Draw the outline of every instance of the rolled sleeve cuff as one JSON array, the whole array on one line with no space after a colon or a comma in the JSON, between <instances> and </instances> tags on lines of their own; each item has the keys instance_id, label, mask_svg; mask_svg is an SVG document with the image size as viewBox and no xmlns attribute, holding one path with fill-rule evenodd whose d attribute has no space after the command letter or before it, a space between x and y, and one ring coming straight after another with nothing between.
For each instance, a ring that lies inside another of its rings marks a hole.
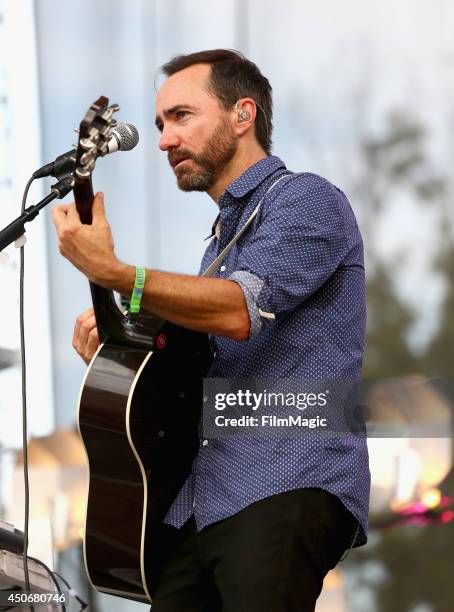
<instances>
[{"instance_id":1,"label":"rolled sleeve cuff","mask_svg":"<svg viewBox=\"0 0 454 612\"><path fill-rule=\"evenodd\" d=\"M240 285L244 294L250 320L250 327L249 338L251 338L260 332L264 325L268 324L275 319L275 315L261 310L257 305L258 298L265 282L253 274L246 271L236 271L227 278L236 282Z\"/></svg>"}]
</instances>

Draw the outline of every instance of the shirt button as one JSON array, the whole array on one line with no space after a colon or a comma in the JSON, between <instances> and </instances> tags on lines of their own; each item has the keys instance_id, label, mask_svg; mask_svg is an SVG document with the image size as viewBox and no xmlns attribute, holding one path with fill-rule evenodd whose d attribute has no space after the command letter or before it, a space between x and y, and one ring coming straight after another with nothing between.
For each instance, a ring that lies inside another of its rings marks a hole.
<instances>
[{"instance_id":1,"label":"shirt button","mask_svg":"<svg viewBox=\"0 0 454 612\"><path fill-rule=\"evenodd\" d=\"M226 270L226 266L224 265L223 264L220 268L220 271L223 272Z\"/></svg>"},{"instance_id":2,"label":"shirt button","mask_svg":"<svg viewBox=\"0 0 454 612\"><path fill-rule=\"evenodd\" d=\"M204 439L202 443L204 447L208 446L208 440Z\"/></svg>"}]
</instances>

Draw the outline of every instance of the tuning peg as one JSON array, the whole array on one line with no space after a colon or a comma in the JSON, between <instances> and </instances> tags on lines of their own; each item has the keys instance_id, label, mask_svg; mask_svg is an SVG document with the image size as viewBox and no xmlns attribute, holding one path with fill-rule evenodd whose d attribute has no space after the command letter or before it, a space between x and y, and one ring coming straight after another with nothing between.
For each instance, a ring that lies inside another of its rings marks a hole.
<instances>
[{"instance_id":1,"label":"tuning peg","mask_svg":"<svg viewBox=\"0 0 454 612\"><path fill-rule=\"evenodd\" d=\"M74 128L74 130L73 131L77 133L80 133L80 129L78 128Z\"/></svg>"}]
</instances>

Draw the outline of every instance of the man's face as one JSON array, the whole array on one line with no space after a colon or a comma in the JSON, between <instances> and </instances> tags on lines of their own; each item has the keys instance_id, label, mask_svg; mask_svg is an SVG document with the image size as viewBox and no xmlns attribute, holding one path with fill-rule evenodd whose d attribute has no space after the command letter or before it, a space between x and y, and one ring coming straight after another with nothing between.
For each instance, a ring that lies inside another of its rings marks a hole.
<instances>
[{"instance_id":1,"label":"man's face","mask_svg":"<svg viewBox=\"0 0 454 612\"><path fill-rule=\"evenodd\" d=\"M207 191L213 186L225 167L235 154L238 146L237 138L231 126L229 113L223 110L217 98L207 92L207 82L211 69L209 65L199 64L185 69L169 77L158 92L156 104L156 125L162 134L159 145L161 150L168 152L168 160L174 170L179 188L184 191Z\"/></svg>"}]
</instances>

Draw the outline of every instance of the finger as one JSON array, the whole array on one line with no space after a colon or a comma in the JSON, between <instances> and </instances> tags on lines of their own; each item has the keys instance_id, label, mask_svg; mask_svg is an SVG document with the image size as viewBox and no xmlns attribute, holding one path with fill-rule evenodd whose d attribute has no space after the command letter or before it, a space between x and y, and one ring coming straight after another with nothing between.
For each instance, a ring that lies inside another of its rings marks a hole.
<instances>
[{"instance_id":1,"label":"finger","mask_svg":"<svg viewBox=\"0 0 454 612\"><path fill-rule=\"evenodd\" d=\"M77 329L75 329L73 339L73 345L77 352L84 354L86 346L90 332L96 327L96 320L94 314L79 323Z\"/></svg>"},{"instance_id":2,"label":"finger","mask_svg":"<svg viewBox=\"0 0 454 612\"><path fill-rule=\"evenodd\" d=\"M93 307L90 307L83 313L77 317L74 329L73 336L73 345L74 345L75 338L79 336L80 327L83 322L88 318L92 316L94 316L94 311Z\"/></svg>"},{"instance_id":3,"label":"finger","mask_svg":"<svg viewBox=\"0 0 454 612\"><path fill-rule=\"evenodd\" d=\"M53 210L56 211L56 210L62 213L67 214L69 209L72 205L72 203L66 204L64 204L66 203L55 206L54 206Z\"/></svg>"},{"instance_id":4,"label":"finger","mask_svg":"<svg viewBox=\"0 0 454 612\"><path fill-rule=\"evenodd\" d=\"M104 201L104 195L102 192L98 192L95 196L92 207L92 217L94 222L101 221L106 221Z\"/></svg>"},{"instance_id":5,"label":"finger","mask_svg":"<svg viewBox=\"0 0 454 612\"><path fill-rule=\"evenodd\" d=\"M94 309L93 307L89 307L88 309L81 314L78 318L79 319L82 321L91 316L94 315Z\"/></svg>"},{"instance_id":6,"label":"finger","mask_svg":"<svg viewBox=\"0 0 454 612\"><path fill-rule=\"evenodd\" d=\"M54 224L57 229L63 225L66 222L68 209L68 205L60 205L54 207L51 212L52 218Z\"/></svg>"},{"instance_id":7,"label":"finger","mask_svg":"<svg viewBox=\"0 0 454 612\"><path fill-rule=\"evenodd\" d=\"M80 217L76 207L75 203L68 205L67 216L68 220L76 224L81 224Z\"/></svg>"},{"instance_id":8,"label":"finger","mask_svg":"<svg viewBox=\"0 0 454 612\"><path fill-rule=\"evenodd\" d=\"M97 328L95 328L90 331L87 342L86 346L85 355L86 359L91 360L93 356L97 350L99 346L99 337Z\"/></svg>"}]
</instances>

